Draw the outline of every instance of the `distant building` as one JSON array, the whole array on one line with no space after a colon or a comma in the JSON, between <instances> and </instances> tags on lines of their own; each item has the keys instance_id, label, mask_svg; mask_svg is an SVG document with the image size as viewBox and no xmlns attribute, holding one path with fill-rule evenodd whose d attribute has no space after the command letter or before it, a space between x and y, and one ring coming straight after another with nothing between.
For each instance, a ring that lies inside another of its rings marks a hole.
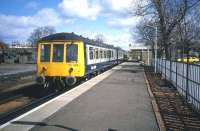
<instances>
[{"instance_id":1,"label":"distant building","mask_svg":"<svg viewBox=\"0 0 200 131\"><path fill-rule=\"evenodd\" d=\"M1 41L0 42L0 64L4 62L4 50L8 48L7 47L6 43L5 43Z\"/></svg>"},{"instance_id":2,"label":"distant building","mask_svg":"<svg viewBox=\"0 0 200 131\"><path fill-rule=\"evenodd\" d=\"M141 61L148 65L150 64L152 59L152 55L151 48L147 46L144 46L141 45L137 46L129 46L129 60L136 61Z\"/></svg>"},{"instance_id":3,"label":"distant building","mask_svg":"<svg viewBox=\"0 0 200 131\"><path fill-rule=\"evenodd\" d=\"M3 56L2 59L3 59L2 62L9 63L35 63L36 61L36 47L32 47L31 44L25 42L21 42L21 43L17 41L16 42L12 42L12 44L10 44L9 48L3 48L2 51L3 52L2 55Z\"/></svg>"},{"instance_id":4,"label":"distant building","mask_svg":"<svg viewBox=\"0 0 200 131\"><path fill-rule=\"evenodd\" d=\"M33 48L32 44L30 42L18 41L13 41L9 47L10 48Z\"/></svg>"}]
</instances>

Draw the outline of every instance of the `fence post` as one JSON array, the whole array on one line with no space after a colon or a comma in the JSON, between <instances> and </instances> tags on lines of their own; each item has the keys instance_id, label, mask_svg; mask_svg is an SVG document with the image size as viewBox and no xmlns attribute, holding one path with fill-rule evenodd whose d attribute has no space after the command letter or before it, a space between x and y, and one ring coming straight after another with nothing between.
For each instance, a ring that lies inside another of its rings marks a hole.
<instances>
[{"instance_id":1,"label":"fence post","mask_svg":"<svg viewBox=\"0 0 200 131\"><path fill-rule=\"evenodd\" d=\"M160 58L158 62L158 68L160 74Z\"/></svg>"},{"instance_id":2,"label":"fence post","mask_svg":"<svg viewBox=\"0 0 200 131\"><path fill-rule=\"evenodd\" d=\"M189 82L188 84L189 71L189 52L188 43L187 46L187 62L186 66L187 64L186 69L186 101L188 101L188 90L189 86L188 88Z\"/></svg>"},{"instance_id":3,"label":"fence post","mask_svg":"<svg viewBox=\"0 0 200 131\"><path fill-rule=\"evenodd\" d=\"M172 70L172 61L171 58L172 60L171 56L172 58L171 53L171 47L170 49L170 76L169 80L171 83Z\"/></svg>"},{"instance_id":4,"label":"fence post","mask_svg":"<svg viewBox=\"0 0 200 131\"><path fill-rule=\"evenodd\" d=\"M161 72L162 78L163 76L163 72L164 74L163 70L164 66L163 61L163 55L162 58L162 62L161 66L162 64Z\"/></svg>"},{"instance_id":5,"label":"fence post","mask_svg":"<svg viewBox=\"0 0 200 131\"><path fill-rule=\"evenodd\" d=\"M178 87L177 79L178 81L177 76L178 76L177 73L178 73L177 70L177 63L179 62L175 61L176 63L176 90L178 88L177 85ZM176 56L175 60L177 57L177 52L174 53L176 53L175 58Z\"/></svg>"},{"instance_id":6,"label":"fence post","mask_svg":"<svg viewBox=\"0 0 200 131\"><path fill-rule=\"evenodd\" d=\"M165 81L166 79L166 75L167 77L166 72L166 55L165 58Z\"/></svg>"}]
</instances>

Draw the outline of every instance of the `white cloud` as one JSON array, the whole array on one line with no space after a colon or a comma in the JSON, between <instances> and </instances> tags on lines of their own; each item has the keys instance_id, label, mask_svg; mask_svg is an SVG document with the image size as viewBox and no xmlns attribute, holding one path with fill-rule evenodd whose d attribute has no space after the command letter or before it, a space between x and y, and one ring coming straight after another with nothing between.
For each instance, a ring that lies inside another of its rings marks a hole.
<instances>
[{"instance_id":1,"label":"white cloud","mask_svg":"<svg viewBox=\"0 0 200 131\"><path fill-rule=\"evenodd\" d=\"M58 13L54 10L50 8L48 8L40 10L37 14L30 18L30 22L31 20L35 23L34 24L41 26L47 25L50 26L56 26L60 24L62 23L60 22L62 22L60 17Z\"/></svg>"},{"instance_id":2,"label":"white cloud","mask_svg":"<svg viewBox=\"0 0 200 131\"><path fill-rule=\"evenodd\" d=\"M63 0L59 5L59 9L60 7L62 11L65 15L75 17L75 16L88 19L95 20L100 13L102 8L101 8L100 4L96 3L93 3L88 0Z\"/></svg>"},{"instance_id":3,"label":"white cloud","mask_svg":"<svg viewBox=\"0 0 200 131\"><path fill-rule=\"evenodd\" d=\"M64 23L65 24L66 24L71 21L70 20L64 19L62 19L56 11L50 8L46 8L39 11L34 15L32 16L20 16L8 15L0 14L0 35L5 39L14 39L12 40L19 39L27 39L27 38L33 30L34 29L40 26L52 26L56 27L59 26Z\"/></svg>"},{"instance_id":4,"label":"white cloud","mask_svg":"<svg viewBox=\"0 0 200 131\"><path fill-rule=\"evenodd\" d=\"M140 21L140 17L125 17L127 18L121 17L115 17L111 19L108 19L107 24L108 22L108 25L115 27L120 27L129 28L134 26Z\"/></svg>"},{"instance_id":5,"label":"white cloud","mask_svg":"<svg viewBox=\"0 0 200 131\"><path fill-rule=\"evenodd\" d=\"M113 33L97 32L93 32L89 30L80 30L76 32L76 33L85 37L87 37L91 39L95 39L95 36L99 34L103 35L105 39L104 40L105 43L123 48L123 49L128 50L129 48L129 44L131 44L133 42L132 37L129 31L130 30L121 30L121 32L119 33Z\"/></svg>"},{"instance_id":6,"label":"white cloud","mask_svg":"<svg viewBox=\"0 0 200 131\"><path fill-rule=\"evenodd\" d=\"M126 49L130 43L131 35L130 37L129 29L133 26L139 21L137 17L133 17L122 15L128 9L131 4L132 0L93 0L95 1L89 0L63 0L55 7L60 7L57 11L51 8L47 8L39 10L35 15L27 16L20 16L0 14L0 35L4 37L1 38L7 38L10 40L23 40L27 39L30 34L36 27L43 26L53 26L60 31L68 31L75 32L80 35L91 38L94 38L96 34L102 34L105 36L107 44L112 44L116 46L124 46ZM76 25L76 20L81 20L77 18L83 18L91 20L96 20L100 16L104 18L96 24L103 24L98 27L95 27L95 31L90 29L92 28L87 28L87 22L82 19L82 21L77 23L82 25ZM105 22L107 23L106 28L112 29L108 31L104 28L100 29L101 26L103 27ZM68 28L69 23L72 25ZM73 20L75 22L72 27ZM33 3L32 6L36 7ZM29 5L31 8L31 4ZM83 24L82 23L83 20Z\"/></svg>"},{"instance_id":7,"label":"white cloud","mask_svg":"<svg viewBox=\"0 0 200 131\"><path fill-rule=\"evenodd\" d=\"M113 27L117 29L125 29L127 30L137 25L141 18L142 17L134 16L132 15L130 9L132 9L136 7L138 3L136 3L140 0L104 0L105 3L107 3L107 6L110 7L111 10L109 10L105 13L103 15L106 20L106 24L107 22L108 26Z\"/></svg>"},{"instance_id":8,"label":"white cloud","mask_svg":"<svg viewBox=\"0 0 200 131\"><path fill-rule=\"evenodd\" d=\"M121 47L122 48L126 50L130 49L129 48L129 44L133 43L132 42L132 38L130 33L128 32L122 32L122 33L115 35L108 35L110 34L105 35L106 39L106 42L115 46Z\"/></svg>"},{"instance_id":9,"label":"white cloud","mask_svg":"<svg viewBox=\"0 0 200 131\"><path fill-rule=\"evenodd\" d=\"M106 0L106 4L107 3L111 6L112 10L121 12L122 11L127 11L125 10L131 9L129 8L134 5L132 4L137 0Z\"/></svg>"}]
</instances>

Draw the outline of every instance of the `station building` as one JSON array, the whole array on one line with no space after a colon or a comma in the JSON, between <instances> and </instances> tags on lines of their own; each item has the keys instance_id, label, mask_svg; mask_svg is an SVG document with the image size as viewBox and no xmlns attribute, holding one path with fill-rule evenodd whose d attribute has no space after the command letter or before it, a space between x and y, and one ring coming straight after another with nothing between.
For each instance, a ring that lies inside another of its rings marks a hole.
<instances>
[{"instance_id":1,"label":"station building","mask_svg":"<svg viewBox=\"0 0 200 131\"><path fill-rule=\"evenodd\" d=\"M129 46L129 60L133 61L142 62L145 64L150 65L152 58L152 51L150 47L149 46L145 46L139 45L140 46L134 45L136 46Z\"/></svg>"}]
</instances>

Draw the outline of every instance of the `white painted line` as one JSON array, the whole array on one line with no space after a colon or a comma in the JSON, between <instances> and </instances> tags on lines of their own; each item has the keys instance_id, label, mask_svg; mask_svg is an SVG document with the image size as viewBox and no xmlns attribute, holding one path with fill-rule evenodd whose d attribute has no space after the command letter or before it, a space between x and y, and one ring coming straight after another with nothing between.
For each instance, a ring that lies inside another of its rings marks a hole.
<instances>
[{"instance_id":1,"label":"white painted line","mask_svg":"<svg viewBox=\"0 0 200 131\"><path fill-rule=\"evenodd\" d=\"M65 106L82 94L84 93L93 87L98 83L109 76L110 75L117 70L118 70L122 67L121 66L117 66L113 68L112 69L105 72L76 87L69 91L43 104L24 114L4 124L0 126L0 129L2 129L5 131L14 131L12 130L21 131L25 131L29 130L35 126L33 125L12 124L12 122L17 121L36 122L41 122L46 118L50 116L61 108ZM115 70L112 70L113 69Z\"/></svg>"}]
</instances>

